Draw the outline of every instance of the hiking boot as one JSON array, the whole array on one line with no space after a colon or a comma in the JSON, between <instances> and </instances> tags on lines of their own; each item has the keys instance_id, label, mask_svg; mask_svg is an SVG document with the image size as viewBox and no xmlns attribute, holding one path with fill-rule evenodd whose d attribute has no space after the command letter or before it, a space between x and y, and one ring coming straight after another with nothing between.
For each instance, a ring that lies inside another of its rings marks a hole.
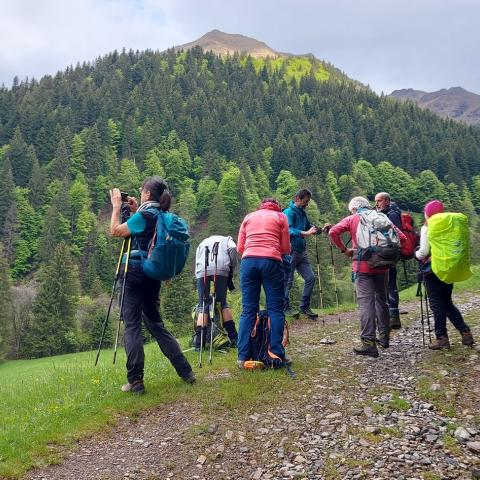
<instances>
[{"instance_id":1,"label":"hiking boot","mask_svg":"<svg viewBox=\"0 0 480 480\"><path fill-rule=\"evenodd\" d=\"M390 328L393 329L399 329L401 328L401 324L399 312L397 311L395 312L390 312Z\"/></svg>"},{"instance_id":2,"label":"hiking boot","mask_svg":"<svg viewBox=\"0 0 480 480\"><path fill-rule=\"evenodd\" d=\"M472 335L471 331L464 331L466 332L461 332L462 338L462 344L466 346L473 346L473 345L475 342Z\"/></svg>"},{"instance_id":3,"label":"hiking boot","mask_svg":"<svg viewBox=\"0 0 480 480\"><path fill-rule=\"evenodd\" d=\"M362 344L358 347L354 347L353 350L355 354L360 355L370 356L375 358L379 356L378 350L376 344L374 340L363 340L362 338Z\"/></svg>"},{"instance_id":4,"label":"hiking boot","mask_svg":"<svg viewBox=\"0 0 480 480\"><path fill-rule=\"evenodd\" d=\"M310 307L306 307L308 308L301 308L300 311L301 314L305 315L311 319L317 319L319 315L313 311Z\"/></svg>"},{"instance_id":5,"label":"hiking boot","mask_svg":"<svg viewBox=\"0 0 480 480\"><path fill-rule=\"evenodd\" d=\"M245 366L245 361L243 360L237 360L237 365L239 369L243 369L245 368L244 364Z\"/></svg>"},{"instance_id":6,"label":"hiking boot","mask_svg":"<svg viewBox=\"0 0 480 480\"><path fill-rule=\"evenodd\" d=\"M144 394L145 392L145 388L143 380L137 380L132 383L128 383L122 386L121 389L122 392L129 392L137 394Z\"/></svg>"},{"instance_id":7,"label":"hiking boot","mask_svg":"<svg viewBox=\"0 0 480 480\"><path fill-rule=\"evenodd\" d=\"M190 373L185 376L181 376L182 380L188 384L192 384L196 382L196 378L192 370Z\"/></svg>"},{"instance_id":8,"label":"hiking boot","mask_svg":"<svg viewBox=\"0 0 480 480\"><path fill-rule=\"evenodd\" d=\"M287 355L286 354L283 358L283 364L286 366L290 366L292 363L292 359Z\"/></svg>"},{"instance_id":9,"label":"hiking boot","mask_svg":"<svg viewBox=\"0 0 480 480\"><path fill-rule=\"evenodd\" d=\"M444 337L437 338L436 340L429 344L428 348L432 350L450 349L450 345L448 336L444 336Z\"/></svg>"},{"instance_id":10,"label":"hiking boot","mask_svg":"<svg viewBox=\"0 0 480 480\"><path fill-rule=\"evenodd\" d=\"M298 318L299 314L299 312L289 307L290 308L285 309L284 313L286 317Z\"/></svg>"},{"instance_id":11,"label":"hiking boot","mask_svg":"<svg viewBox=\"0 0 480 480\"><path fill-rule=\"evenodd\" d=\"M376 340L376 343L382 347L383 348L389 348L389 334L381 333Z\"/></svg>"}]
</instances>

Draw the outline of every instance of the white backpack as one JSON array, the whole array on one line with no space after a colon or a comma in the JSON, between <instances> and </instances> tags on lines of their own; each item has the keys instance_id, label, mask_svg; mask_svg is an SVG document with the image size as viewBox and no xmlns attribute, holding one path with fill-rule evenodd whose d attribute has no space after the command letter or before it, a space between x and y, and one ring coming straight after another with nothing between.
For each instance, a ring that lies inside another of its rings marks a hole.
<instances>
[{"instance_id":1,"label":"white backpack","mask_svg":"<svg viewBox=\"0 0 480 480\"><path fill-rule=\"evenodd\" d=\"M367 209L361 209L357 214L359 217L359 223L356 234L358 247L357 254L357 260L366 260L368 264L371 268L384 268L394 266L400 258L400 239L392 223L386 215L375 210Z\"/></svg>"}]
</instances>

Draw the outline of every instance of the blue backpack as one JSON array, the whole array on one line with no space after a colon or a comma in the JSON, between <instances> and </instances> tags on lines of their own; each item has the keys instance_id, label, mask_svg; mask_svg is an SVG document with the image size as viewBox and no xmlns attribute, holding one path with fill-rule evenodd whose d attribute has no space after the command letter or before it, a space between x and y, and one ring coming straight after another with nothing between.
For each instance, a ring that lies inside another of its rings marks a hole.
<instances>
[{"instance_id":1,"label":"blue backpack","mask_svg":"<svg viewBox=\"0 0 480 480\"><path fill-rule=\"evenodd\" d=\"M143 262L142 268L144 273L151 278L160 281L168 280L179 274L184 268L188 255L190 249L188 224L184 219L170 212L165 212L151 209L151 213L156 217L156 227L154 235L150 243L147 257Z\"/></svg>"}]
</instances>

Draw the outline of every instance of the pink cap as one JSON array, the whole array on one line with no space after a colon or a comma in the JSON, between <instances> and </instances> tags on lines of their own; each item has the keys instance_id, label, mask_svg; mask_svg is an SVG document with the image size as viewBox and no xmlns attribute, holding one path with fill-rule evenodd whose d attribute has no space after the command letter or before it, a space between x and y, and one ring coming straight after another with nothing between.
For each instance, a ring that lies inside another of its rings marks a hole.
<instances>
[{"instance_id":1,"label":"pink cap","mask_svg":"<svg viewBox=\"0 0 480 480\"><path fill-rule=\"evenodd\" d=\"M427 217L431 217L436 214L439 213L443 213L444 211L444 205L441 201L437 200L432 200L426 204L424 208L424 212Z\"/></svg>"}]
</instances>

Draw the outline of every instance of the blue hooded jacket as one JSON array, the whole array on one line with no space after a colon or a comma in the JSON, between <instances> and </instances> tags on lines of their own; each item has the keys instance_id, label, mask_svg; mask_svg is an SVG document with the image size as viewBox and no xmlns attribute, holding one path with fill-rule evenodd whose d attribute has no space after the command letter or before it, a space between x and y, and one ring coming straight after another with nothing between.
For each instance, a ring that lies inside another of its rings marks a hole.
<instances>
[{"instance_id":1,"label":"blue hooded jacket","mask_svg":"<svg viewBox=\"0 0 480 480\"><path fill-rule=\"evenodd\" d=\"M311 226L304 209L295 206L294 201L291 201L288 207L283 211L287 217L288 220L290 237L292 251L295 251L302 254L306 249L306 240L301 236L301 232L309 230Z\"/></svg>"}]
</instances>

